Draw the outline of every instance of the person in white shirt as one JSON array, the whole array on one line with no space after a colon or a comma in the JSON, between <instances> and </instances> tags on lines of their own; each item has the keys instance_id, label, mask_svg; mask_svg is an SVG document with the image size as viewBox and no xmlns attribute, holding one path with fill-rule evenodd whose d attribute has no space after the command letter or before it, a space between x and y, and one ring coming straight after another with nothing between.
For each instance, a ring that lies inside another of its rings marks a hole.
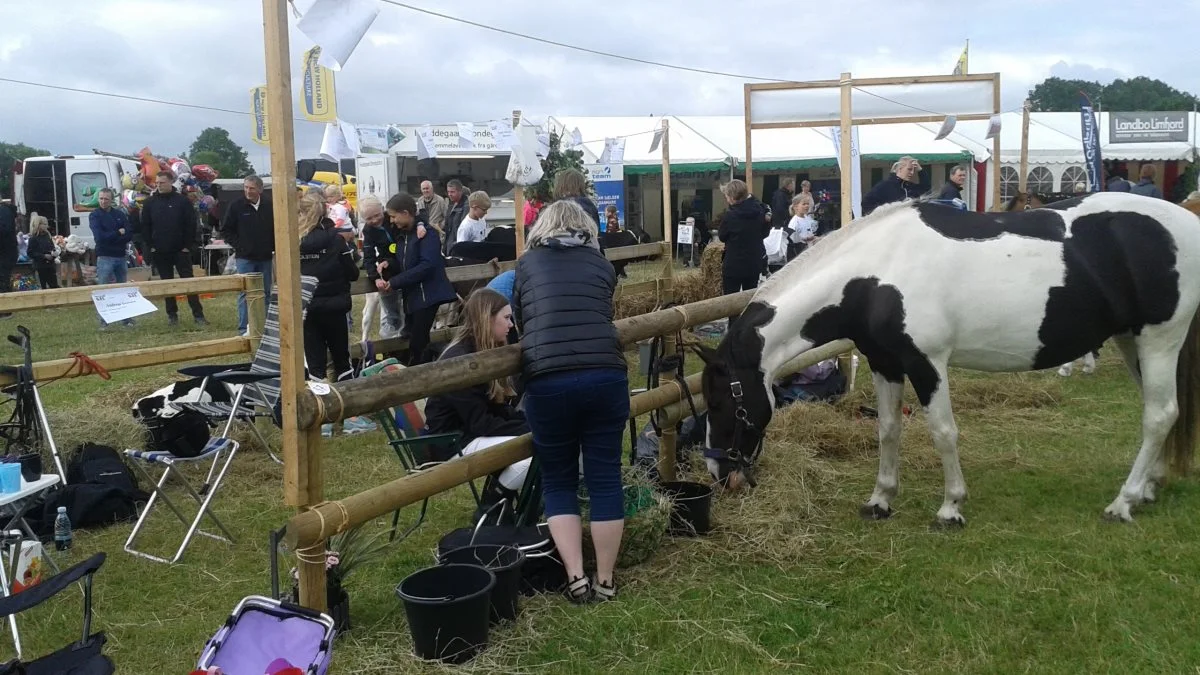
<instances>
[{"instance_id":1,"label":"person in white shirt","mask_svg":"<svg viewBox=\"0 0 1200 675\"><path fill-rule=\"evenodd\" d=\"M813 205L811 194L802 192L794 197L791 202L792 217L788 224L787 228L790 232L789 238L790 242L788 260L792 259L810 245L817 240L816 234L818 227L816 220L810 215Z\"/></svg>"},{"instance_id":2,"label":"person in white shirt","mask_svg":"<svg viewBox=\"0 0 1200 675\"><path fill-rule=\"evenodd\" d=\"M484 242L488 229L485 217L491 206L490 196L484 191L475 191L468 196L469 211L458 227L456 243L467 242Z\"/></svg>"}]
</instances>

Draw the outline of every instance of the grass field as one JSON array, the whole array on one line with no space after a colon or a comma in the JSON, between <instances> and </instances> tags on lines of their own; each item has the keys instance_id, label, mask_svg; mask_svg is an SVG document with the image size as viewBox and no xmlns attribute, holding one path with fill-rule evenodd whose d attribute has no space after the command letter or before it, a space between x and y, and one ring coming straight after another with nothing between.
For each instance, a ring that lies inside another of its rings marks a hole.
<instances>
[{"instance_id":1,"label":"grass field","mask_svg":"<svg viewBox=\"0 0 1200 675\"><path fill-rule=\"evenodd\" d=\"M1051 373L997 377L955 372L964 471L971 494L962 531L936 531L929 526L941 500L942 472L919 412L906 425L897 513L889 522L862 522L856 508L871 492L876 469L872 424L824 407L794 406L776 420L754 494L721 497L713 507L718 529L703 539L669 539L651 561L619 573L619 601L580 609L552 595L527 601L517 625L494 630L490 650L458 671L578 673L755 672L1194 672L1200 656L1194 618L1200 567L1200 489L1193 478L1174 482L1128 526L1103 522L1099 516L1127 474L1138 440L1140 406L1134 389L1113 350L1105 350L1097 374L1061 380ZM134 558L121 550L131 525L79 533L67 562L106 550L109 560L96 579L96 627L109 633L108 652L123 674L188 673L206 641L244 595L269 593L267 532L286 522L279 470L259 448L245 446L214 508L239 539L233 547L198 539L180 565L169 567ZM411 657L406 621L393 587L407 574L431 563L435 541L469 517L469 494L464 487L434 500L426 526L380 561L356 572L349 580L354 628L335 644L334 673L397 673L429 671ZM161 312L131 330L115 327L101 333L89 309L52 309L0 321L0 331L13 331L18 321L31 328L38 360L229 336L236 326L233 295L206 301L211 329L168 328ZM43 391L60 439L128 445L128 403L172 379L174 368L164 367L48 384ZM398 463L377 432L326 443L327 498L337 498L400 475ZM20 619L27 653L40 654L78 637L80 596L71 592ZM147 546L164 552L181 528L164 518L145 540ZM16 362L16 347L9 346L4 360ZM12 654L5 638L0 661Z\"/></svg>"}]
</instances>

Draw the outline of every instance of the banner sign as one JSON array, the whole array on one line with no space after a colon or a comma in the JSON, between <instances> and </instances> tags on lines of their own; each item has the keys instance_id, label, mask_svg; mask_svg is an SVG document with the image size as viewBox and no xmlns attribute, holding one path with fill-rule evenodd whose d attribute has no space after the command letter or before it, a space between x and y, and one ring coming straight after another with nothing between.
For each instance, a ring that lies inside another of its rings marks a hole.
<instances>
[{"instance_id":1,"label":"banner sign","mask_svg":"<svg viewBox=\"0 0 1200 675\"><path fill-rule=\"evenodd\" d=\"M1093 111L1092 105L1087 96L1081 93L1080 101L1082 138L1084 157L1090 185L1090 192L1097 192L1101 190L1102 182L1102 164L1098 126Z\"/></svg>"},{"instance_id":2,"label":"banner sign","mask_svg":"<svg viewBox=\"0 0 1200 675\"><path fill-rule=\"evenodd\" d=\"M600 216L600 232L606 231L605 209L610 205L616 206L618 221L623 229L626 223L624 209L624 187L623 166L619 164L585 164L584 168L593 184L596 197L597 209Z\"/></svg>"},{"instance_id":3,"label":"banner sign","mask_svg":"<svg viewBox=\"0 0 1200 675\"><path fill-rule=\"evenodd\" d=\"M303 82L300 97L300 103L304 116L308 121L337 122L336 100L333 71L318 64L321 50L320 46L315 46L304 53L302 63Z\"/></svg>"},{"instance_id":4,"label":"banner sign","mask_svg":"<svg viewBox=\"0 0 1200 675\"><path fill-rule=\"evenodd\" d=\"M855 219L862 218L862 189L861 164L858 127L853 125L851 137L851 202L852 212ZM841 127L832 127L832 136L840 171L845 172L846 168L841 165Z\"/></svg>"},{"instance_id":5,"label":"banner sign","mask_svg":"<svg viewBox=\"0 0 1200 675\"><path fill-rule=\"evenodd\" d=\"M254 124L254 130L252 136L254 142L261 145L269 145L269 134L266 107L267 93L267 87L263 85L251 89L251 113Z\"/></svg>"},{"instance_id":6,"label":"banner sign","mask_svg":"<svg viewBox=\"0 0 1200 675\"><path fill-rule=\"evenodd\" d=\"M1189 128L1189 112L1109 112L1109 143L1168 142L1186 142L1190 141Z\"/></svg>"}]
</instances>

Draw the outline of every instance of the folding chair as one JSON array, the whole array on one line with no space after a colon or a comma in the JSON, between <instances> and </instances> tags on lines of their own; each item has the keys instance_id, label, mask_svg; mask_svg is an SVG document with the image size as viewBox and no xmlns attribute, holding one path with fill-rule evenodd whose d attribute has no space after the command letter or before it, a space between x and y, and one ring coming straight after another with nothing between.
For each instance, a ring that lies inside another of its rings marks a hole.
<instances>
[{"instance_id":1,"label":"folding chair","mask_svg":"<svg viewBox=\"0 0 1200 675\"><path fill-rule=\"evenodd\" d=\"M157 562L173 564L180 560L194 535L199 534L232 544L233 536L209 508L239 447L237 441L222 437L212 437L200 454L194 457L178 457L165 451L124 450L136 470L149 482L156 485L123 548L126 552ZM160 497L188 529L173 558L169 560L133 548L134 542ZM198 505L196 515L190 521L166 493L165 487L173 475ZM180 465L203 461L211 457L213 465L209 472L209 478L200 491L196 490L179 469ZM199 529L200 522L206 514L226 536ZM156 482L143 465L160 465L164 470ZM223 453L228 453L216 477L211 478Z\"/></svg>"},{"instance_id":2,"label":"folding chair","mask_svg":"<svg viewBox=\"0 0 1200 675\"><path fill-rule=\"evenodd\" d=\"M425 417L417 402L404 403L397 411L391 408L371 414L372 419L383 429L390 445L396 453L407 474L415 474L462 456L460 432L437 434L425 434ZM359 377L366 377L390 370L403 368L395 358L389 358L379 363L363 368ZM405 539L422 524L426 516L429 501L428 497L423 500L416 521L402 534L401 539ZM392 529L389 541L395 541L401 511L395 510L393 518ZM468 482L477 506L481 503L480 493L473 480Z\"/></svg>"},{"instance_id":3,"label":"folding chair","mask_svg":"<svg viewBox=\"0 0 1200 675\"><path fill-rule=\"evenodd\" d=\"M108 675L115 672L115 664L101 652L106 639L103 632L91 634L93 576L106 560L106 554L101 552L57 575L11 596L0 598L0 619L6 618L37 606L55 596L77 581L83 579L84 602L83 611L83 629L81 639L55 652L32 661L23 661L20 645L16 645L16 659L0 665L0 675L60 675L66 673L77 673L81 675Z\"/></svg>"},{"instance_id":4,"label":"folding chair","mask_svg":"<svg viewBox=\"0 0 1200 675\"><path fill-rule=\"evenodd\" d=\"M171 404L176 407L202 413L215 425L225 423L220 436L228 437L235 420L245 421L276 464L281 462L254 423L257 417L269 417L277 426L281 425L280 412L280 355L277 286L273 286L268 302L267 316L260 344L250 364L195 366L179 369L178 373L191 377L202 377L200 391L204 391L210 378L223 383L233 399L231 403L217 402L188 402ZM305 313L318 283L317 277L301 276L302 317Z\"/></svg>"}]
</instances>

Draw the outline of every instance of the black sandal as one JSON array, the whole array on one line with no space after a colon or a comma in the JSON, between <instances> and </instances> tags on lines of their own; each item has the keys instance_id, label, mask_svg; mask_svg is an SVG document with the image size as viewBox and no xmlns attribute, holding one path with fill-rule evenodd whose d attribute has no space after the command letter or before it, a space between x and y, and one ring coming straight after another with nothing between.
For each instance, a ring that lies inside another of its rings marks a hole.
<instances>
[{"instance_id":1,"label":"black sandal","mask_svg":"<svg viewBox=\"0 0 1200 675\"><path fill-rule=\"evenodd\" d=\"M594 586L594 597L597 602L602 602L616 599L617 591L615 587L615 583L611 581L607 584L600 582L596 582Z\"/></svg>"},{"instance_id":2,"label":"black sandal","mask_svg":"<svg viewBox=\"0 0 1200 675\"><path fill-rule=\"evenodd\" d=\"M582 576L571 580L564 590L567 599L576 604L584 604L590 601L593 595L593 590L590 579L586 576Z\"/></svg>"}]
</instances>

